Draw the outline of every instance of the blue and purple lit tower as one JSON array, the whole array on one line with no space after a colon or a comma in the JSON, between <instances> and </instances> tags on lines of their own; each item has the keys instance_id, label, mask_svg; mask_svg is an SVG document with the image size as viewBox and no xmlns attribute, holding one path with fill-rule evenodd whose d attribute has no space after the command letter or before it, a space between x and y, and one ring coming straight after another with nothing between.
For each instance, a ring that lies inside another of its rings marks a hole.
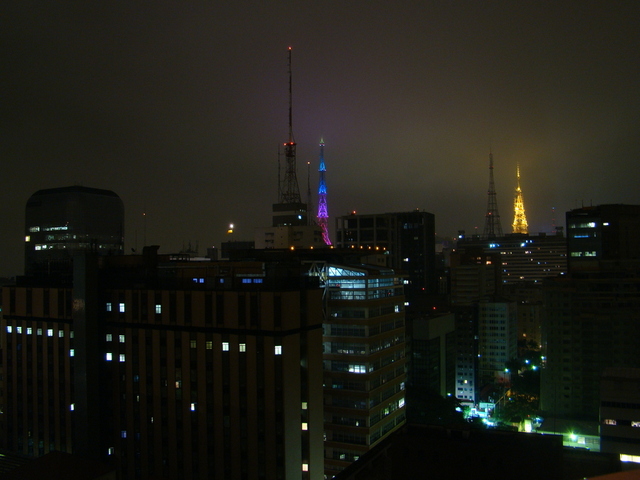
<instances>
[{"instance_id":1,"label":"blue and purple lit tower","mask_svg":"<svg viewBox=\"0 0 640 480\"><path fill-rule=\"evenodd\" d=\"M319 146L320 146L319 182L317 223L322 229L322 233L323 239L326 245L331 245L331 241L329 236L328 225L327 192L325 178L326 167L324 160L324 148L325 144L322 138Z\"/></svg>"}]
</instances>

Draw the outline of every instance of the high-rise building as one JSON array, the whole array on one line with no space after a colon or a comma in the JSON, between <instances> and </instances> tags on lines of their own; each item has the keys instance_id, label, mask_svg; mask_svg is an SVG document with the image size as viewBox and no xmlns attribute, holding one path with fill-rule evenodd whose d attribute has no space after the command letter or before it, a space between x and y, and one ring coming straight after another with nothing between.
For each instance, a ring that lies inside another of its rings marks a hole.
<instances>
[{"instance_id":1,"label":"high-rise building","mask_svg":"<svg viewBox=\"0 0 640 480\"><path fill-rule=\"evenodd\" d=\"M517 326L516 303L495 296L494 298L479 301L478 329L479 333L478 356L479 376L481 383L502 383L508 380L508 372L505 370L509 361L517 357Z\"/></svg>"},{"instance_id":2,"label":"high-rise building","mask_svg":"<svg viewBox=\"0 0 640 480\"><path fill-rule=\"evenodd\" d=\"M435 219L432 213L416 210L415 211L383 214L353 214L336 218L336 247L384 252L388 267L404 272L408 276L405 280L405 293L410 299L419 294L436 294L435 235Z\"/></svg>"},{"instance_id":3,"label":"high-rise building","mask_svg":"<svg viewBox=\"0 0 640 480\"><path fill-rule=\"evenodd\" d=\"M300 269L261 262L180 262L146 248L144 255L109 257L98 263L93 253L74 257L72 283L63 278L21 279L17 285L3 289L4 314L0 328L3 380L0 401L4 415L0 416L0 446L5 449L36 457L54 450L77 453L116 464L120 478L210 478L319 479L323 477L322 329L323 293L316 278L301 274Z\"/></svg>"},{"instance_id":4,"label":"high-rise building","mask_svg":"<svg viewBox=\"0 0 640 480\"><path fill-rule=\"evenodd\" d=\"M611 204L588 207L584 207L567 212L566 218L567 226L567 241L569 254L569 267L572 273L593 271L638 269L640 261L640 206L634 205Z\"/></svg>"},{"instance_id":5,"label":"high-rise building","mask_svg":"<svg viewBox=\"0 0 640 480\"><path fill-rule=\"evenodd\" d=\"M354 266L319 262L312 271L320 278L326 289L326 318L324 326L324 349L325 457L325 475L329 478L342 470L403 425L405 421L405 389L406 377L404 300L402 279L390 269L362 265Z\"/></svg>"},{"instance_id":6,"label":"high-rise building","mask_svg":"<svg viewBox=\"0 0 640 480\"><path fill-rule=\"evenodd\" d=\"M25 271L26 275L41 274L50 274L55 271L70 269L70 259L76 251L92 251L102 255L124 254L124 209L122 200L112 191L78 186L69 187L55 188L36 191L28 200L25 211Z\"/></svg>"},{"instance_id":7,"label":"high-rise building","mask_svg":"<svg viewBox=\"0 0 640 480\"><path fill-rule=\"evenodd\" d=\"M568 275L544 283L543 352L546 358L546 366L541 373L541 408L554 414L598 420L600 377L606 368L640 368L640 361L636 341L640 333L640 206L624 205L603 205L573 210L567 213L568 255L570 261Z\"/></svg>"},{"instance_id":8,"label":"high-rise building","mask_svg":"<svg viewBox=\"0 0 640 480\"><path fill-rule=\"evenodd\" d=\"M567 245L562 229L558 228L555 235L548 235L541 233L537 235L529 234L509 234L491 239L485 239L478 237L466 237L462 235L457 244L457 250L464 252L471 248L482 247L485 254L495 253L499 254L502 268L502 283L506 284L526 282L541 283L544 279L566 274L567 270Z\"/></svg>"}]
</instances>

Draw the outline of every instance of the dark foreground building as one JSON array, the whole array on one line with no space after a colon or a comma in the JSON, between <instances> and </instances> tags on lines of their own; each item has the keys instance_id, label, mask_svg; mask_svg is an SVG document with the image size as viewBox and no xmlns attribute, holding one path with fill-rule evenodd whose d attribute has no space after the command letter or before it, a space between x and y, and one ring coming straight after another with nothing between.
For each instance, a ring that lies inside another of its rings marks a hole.
<instances>
[{"instance_id":1,"label":"dark foreground building","mask_svg":"<svg viewBox=\"0 0 640 480\"><path fill-rule=\"evenodd\" d=\"M277 266L268 267L262 262L179 262L148 248L143 255L99 257L95 254L76 255L73 260L73 285L64 278L22 278L17 285L3 289L3 314L0 337L3 384L0 397L2 411L11 413L0 416L0 448L36 457L56 450L101 460L116 467L120 478L205 478L320 479L323 475L322 293L315 278L300 276L300 270Z\"/></svg>"}]
</instances>

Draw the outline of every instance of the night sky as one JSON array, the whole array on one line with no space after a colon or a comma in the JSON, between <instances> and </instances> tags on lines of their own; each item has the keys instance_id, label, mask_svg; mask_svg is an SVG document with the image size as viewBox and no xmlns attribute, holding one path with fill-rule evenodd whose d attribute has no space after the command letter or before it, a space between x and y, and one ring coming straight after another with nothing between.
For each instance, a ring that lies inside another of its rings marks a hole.
<instances>
[{"instance_id":1,"label":"night sky","mask_svg":"<svg viewBox=\"0 0 640 480\"><path fill-rule=\"evenodd\" d=\"M422 209L435 214L437 234L451 237L459 230L482 233L487 205L489 149L493 150L497 196L504 232L510 232L517 162L531 232L551 232L554 225L564 225L564 212L582 205L609 203L640 204L640 21L640 1L435 1L147 2L123 1L33 2L20 0L4 2L0 9L1 67L0 139L1 175L0 275L23 274L24 204L38 189L77 185L114 190L126 204L125 251L147 244L161 244L161 252L175 252L188 245L219 246L231 221L237 226L233 239L252 240L255 228L271 225L271 204L277 201L277 146L288 139L288 46L293 48L293 129L298 148L298 178L303 199L307 191L307 162L312 161L312 190L317 191L318 143L324 137L329 216Z\"/></svg>"}]
</instances>

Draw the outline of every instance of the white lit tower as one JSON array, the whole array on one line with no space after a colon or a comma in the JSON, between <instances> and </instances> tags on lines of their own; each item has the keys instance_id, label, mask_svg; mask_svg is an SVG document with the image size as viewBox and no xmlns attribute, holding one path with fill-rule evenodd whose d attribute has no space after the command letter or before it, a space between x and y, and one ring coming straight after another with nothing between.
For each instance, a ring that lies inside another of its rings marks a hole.
<instances>
[{"instance_id":1,"label":"white lit tower","mask_svg":"<svg viewBox=\"0 0 640 480\"><path fill-rule=\"evenodd\" d=\"M289 140L284 144L285 150L285 171L282 179L278 171L278 203L273 205L273 226L292 226L307 225L307 204L302 202L299 189L296 170L296 144L294 138L292 124L292 83L291 54L292 50L289 46L288 53L289 93L289 107L288 111L289 123Z\"/></svg>"},{"instance_id":2,"label":"white lit tower","mask_svg":"<svg viewBox=\"0 0 640 480\"><path fill-rule=\"evenodd\" d=\"M490 179L488 193L488 205L485 219L484 236L485 238L490 239L503 236L503 235L497 203L493 172L493 158L492 153L490 150L489 159L489 165Z\"/></svg>"},{"instance_id":3,"label":"white lit tower","mask_svg":"<svg viewBox=\"0 0 640 480\"><path fill-rule=\"evenodd\" d=\"M322 138L319 145L320 149L319 180L318 201L317 223L322 229L322 233L323 239L326 245L331 245L331 241L329 236L328 225L327 193L325 177L326 167L324 160L324 148L325 144Z\"/></svg>"},{"instance_id":4,"label":"white lit tower","mask_svg":"<svg viewBox=\"0 0 640 480\"><path fill-rule=\"evenodd\" d=\"M512 226L513 230L513 233L528 234L528 226L525 211L522 192L520 185L520 174L519 165L517 165L517 182L516 193L514 201L514 218Z\"/></svg>"}]
</instances>

